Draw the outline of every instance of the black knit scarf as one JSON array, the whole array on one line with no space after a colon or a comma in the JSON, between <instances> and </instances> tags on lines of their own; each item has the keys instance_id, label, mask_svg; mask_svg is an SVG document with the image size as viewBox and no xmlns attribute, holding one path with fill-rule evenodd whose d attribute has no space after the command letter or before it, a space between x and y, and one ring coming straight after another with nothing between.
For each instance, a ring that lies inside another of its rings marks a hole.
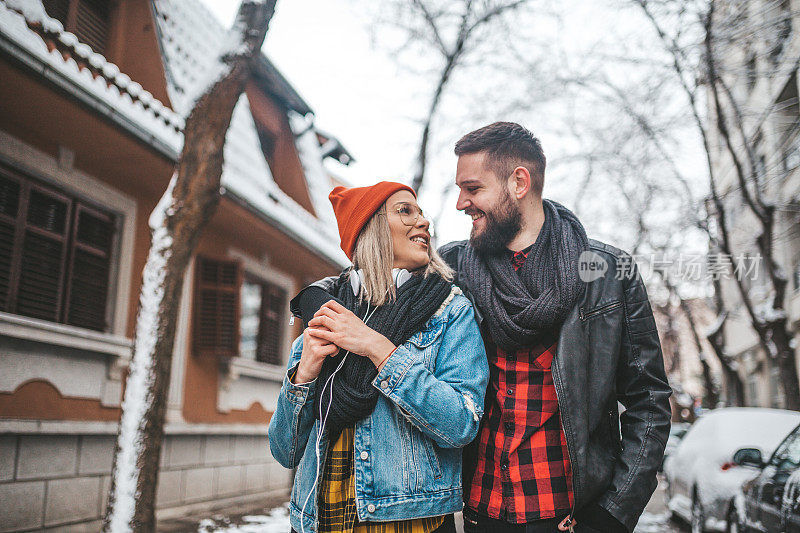
<instances>
[{"instance_id":1,"label":"black knit scarf","mask_svg":"<svg viewBox=\"0 0 800 533\"><path fill-rule=\"evenodd\" d=\"M588 239L581 223L571 211L556 202L543 200L545 219L539 235L529 252L523 266L516 272L506 254L480 255L470 244L466 247L464 260L462 264L470 290L487 321L492 338L499 347L506 351L514 351L522 347L534 345L541 337L558 329L583 292L584 284L579 277L578 263L580 254L588 249Z\"/></svg>"},{"instance_id":2,"label":"black knit scarf","mask_svg":"<svg viewBox=\"0 0 800 533\"><path fill-rule=\"evenodd\" d=\"M345 355L343 350L338 355L326 359L317 381L317 393L315 399L315 416L320 419L320 404L324 418L332 393L332 399L325 426L329 433L329 442L335 442L343 429L368 416L374 409L378 399L378 392L371 383L377 375L377 370L370 358L350 353L322 396L322 389ZM367 325L382 334L398 347L423 327L450 294L451 284L435 273L425 277L415 274L397 289L396 299L377 308L371 307ZM367 314L367 303L359 303L349 280L350 268L342 273L330 292L342 301L347 308L363 319Z\"/></svg>"}]
</instances>

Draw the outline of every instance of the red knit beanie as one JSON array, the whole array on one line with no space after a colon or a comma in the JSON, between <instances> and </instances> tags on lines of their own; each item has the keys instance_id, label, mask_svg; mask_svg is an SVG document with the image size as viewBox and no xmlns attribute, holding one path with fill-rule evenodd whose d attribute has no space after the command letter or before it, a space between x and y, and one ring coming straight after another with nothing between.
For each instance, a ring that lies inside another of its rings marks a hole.
<instances>
[{"instance_id":1,"label":"red knit beanie","mask_svg":"<svg viewBox=\"0 0 800 533\"><path fill-rule=\"evenodd\" d=\"M346 188L342 186L336 186L329 195L329 199L332 205L337 220L341 242L341 248L351 260L357 238L366 223L372 216L386 201L394 193L401 190L407 190L416 196L415 192L408 186L400 183L383 181L368 187Z\"/></svg>"}]
</instances>

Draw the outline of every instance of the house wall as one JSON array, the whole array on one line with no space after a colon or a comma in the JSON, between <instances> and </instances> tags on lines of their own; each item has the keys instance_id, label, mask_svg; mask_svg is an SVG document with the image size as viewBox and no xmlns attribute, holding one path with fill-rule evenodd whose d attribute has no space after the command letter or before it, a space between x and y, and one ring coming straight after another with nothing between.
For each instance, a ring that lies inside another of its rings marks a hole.
<instances>
[{"instance_id":1,"label":"house wall","mask_svg":"<svg viewBox=\"0 0 800 533\"><path fill-rule=\"evenodd\" d=\"M170 179L173 164L42 80L34 78L0 56L0 158L3 163L17 165L37 179L113 211L121 220L112 296L112 328L102 333L0 313L0 474L0 531L25 531L51 528L96 531L107 497L125 375L135 326L141 275L149 247L148 217ZM167 408L167 423L157 495L158 517L163 519L194 511L287 495L292 473L278 465L267 451L266 431L285 369L283 365L265 365L249 361L202 358L191 352L193 275L191 264L185 278ZM305 283L337 272L336 268L267 223L253 212L225 198L200 241L198 253L241 261L248 272L280 284L290 297ZM143 45L115 52L128 69L147 71L155 64L148 60L137 61L134 50L151 55L143 33ZM286 358L291 340L299 333L298 325L287 328L283 342ZM120 3L135 16L148 2ZM160 99L157 75L145 87Z\"/></svg>"},{"instance_id":2,"label":"house wall","mask_svg":"<svg viewBox=\"0 0 800 533\"><path fill-rule=\"evenodd\" d=\"M743 109L751 110L744 118L746 129L751 140L760 135L762 140L758 147L758 155L765 157L765 197L777 205L780 212L773 234L776 256L789 279L784 306L796 347L800 338L800 287L792 280L793 274L800 264L800 218L796 206L800 199L800 167L784 169L783 163L791 152L800 149L800 140L797 129L800 119L792 105L776 105L789 93L794 96L787 101L796 105L797 83L797 59L800 55L800 19L797 15L797 2L792 1L792 32L784 43L781 55L772 64L765 43L753 42L751 51L757 54L758 80L754 86L748 88L745 69L740 68L745 51L729 47L721 60L723 72L729 73L726 80L737 96ZM723 282L723 294L731 315L725 327L726 350L741 361L740 376L745 386L745 401L748 406L782 407L782 397L776 388L772 359L761 348L734 281ZM757 254L754 230L760 227L736 190L738 185L732 163L715 128L710 128L712 146L719 146L719 151L713 156L721 194L727 198L731 237L735 253ZM755 281L748 284L751 298L756 305L762 304L769 295L762 288L768 285L765 281ZM750 23L763 28L762 15L754 15ZM762 270L759 275L763 279L767 272Z\"/></svg>"},{"instance_id":3,"label":"house wall","mask_svg":"<svg viewBox=\"0 0 800 533\"><path fill-rule=\"evenodd\" d=\"M98 531L110 488L116 424L63 422L42 425L29 422L20 422L4 429L13 431L0 433L0 531ZM216 427L168 425L162 450L157 491L157 519L161 520L195 512L250 502L262 502L286 495L286 488L291 484L291 471L284 469L264 449L263 428L230 428L220 431Z\"/></svg>"}]
</instances>

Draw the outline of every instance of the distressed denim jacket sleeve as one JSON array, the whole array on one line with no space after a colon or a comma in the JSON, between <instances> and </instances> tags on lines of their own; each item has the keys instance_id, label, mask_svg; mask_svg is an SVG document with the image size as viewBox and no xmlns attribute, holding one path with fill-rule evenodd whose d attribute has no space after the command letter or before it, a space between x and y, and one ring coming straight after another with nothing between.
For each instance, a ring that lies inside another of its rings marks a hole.
<instances>
[{"instance_id":1,"label":"distressed denim jacket sleeve","mask_svg":"<svg viewBox=\"0 0 800 533\"><path fill-rule=\"evenodd\" d=\"M298 465L302 457L315 421L313 410L315 389L317 380L302 384L293 384L289 379L300 359L302 351L302 335L294 341L287 371L279 395L276 409L270 421L268 431L268 438L270 450L274 458L283 466L287 468L293 468Z\"/></svg>"},{"instance_id":2,"label":"distressed denim jacket sleeve","mask_svg":"<svg viewBox=\"0 0 800 533\"><path fill-rule=\"evenodd\" d=\"M483 412L484 398L489 377L488 363L483 342L474 315L472 306L464 296L458 296L446 311L448 315L436 357L435 369L432 373L424 364L424 359L417 348L409 343L399 346L386 362L373 383L378 390L399 408L405 417L416 427L443 448L459 448L467 445L475 438Z\"/></svg>"}]
</instances>

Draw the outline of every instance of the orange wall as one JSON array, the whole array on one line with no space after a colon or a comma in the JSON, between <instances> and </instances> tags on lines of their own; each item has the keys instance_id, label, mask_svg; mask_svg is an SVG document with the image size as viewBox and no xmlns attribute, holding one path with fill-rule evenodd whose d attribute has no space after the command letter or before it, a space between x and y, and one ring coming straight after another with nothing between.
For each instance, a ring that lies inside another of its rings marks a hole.
<instances>
[{"instance_id":1,"label":"orange wall","mask_svg":"<svg viewBox=\"0 0 800 533\"><path fill-rule=\"evenodd\" d=\"M198 246L197 254L215 258L228 258L228 247L234 247L252 257L259 258L267 253L270 266L291 277L297 291L309 282L338 272L335 267L326 263L284 235L260 221L251 213L227 199L224 199L210 226L204 233ZM225 414L217 409L217 394L220 376L220 360L216 357L195 355L189 342L184 383L184 400L183 415L186 422L201 423L268 423L271 412L266 411L260 403L253 403L247 411L233 410ZM303 330L298 320L292 328L290 338L295 338ZM190 326L189 339L193 333Z\"/></svg>"},{"instance_id":2,"label":"orange wall","mask_svg":"<svg viewBox=\"0 0 800 533\"><path fill-rule=\"evenodd\" d=\"M149 216L172 175L173 163L85 109L80 105L0 58L0 128L55 158L61 145L75 152L75 167L138 200L134 246L131 255L132 275L128 308L127 336L133 337L142 271L150 245ZM271 266L293 277L297 288L315 279L337 273L337 269L245 209L224 198L201 240L198 251L210 255L227 256L228 247L234 247L256 258L268 254ZM103 407L98 400L82 398L63 398L53 386L43 381L31 381L19 387L14 393L0 393L0 413L7 418L49 419L116 420L120 409ZM213 423L266 423L271 415L261 405L255 404L245 411L219 412L216 407L220 363L214 359L196 357L190 351L187 355L184 415L187 421ZM271 101L251 87L247 91L255 111L278 132L274 174L285 191L311 210L303 174L286 118ZM146 80L148 90L165 102L166 92L159 93L159 85L163 83L161 67L153 62L152 27L145 21L129 39L135 46L119 48L117 41L112 42L112 52L128 72L142 70L136 81ZM137 0L117 4L123 7L120 16L136 18L149 3ZM293 334L299 334L299 324Z\"/></svg>"},{"instance_id":3,"label":"orange wall","mask_svg":"<svg viewBox=\"0 0 800 533\"><path fill-rule=\"evenodd\" d=\"M275 181L280 188L310 213L315 214L312 202L309 195L304 173L294 141L294 135L289 125L285 111L280 107L251 82L246 86L246 92L252 113L259 128L268 132L275 142L272 156L268 158L269 166Z\"/></svg>"}]
</instances>

